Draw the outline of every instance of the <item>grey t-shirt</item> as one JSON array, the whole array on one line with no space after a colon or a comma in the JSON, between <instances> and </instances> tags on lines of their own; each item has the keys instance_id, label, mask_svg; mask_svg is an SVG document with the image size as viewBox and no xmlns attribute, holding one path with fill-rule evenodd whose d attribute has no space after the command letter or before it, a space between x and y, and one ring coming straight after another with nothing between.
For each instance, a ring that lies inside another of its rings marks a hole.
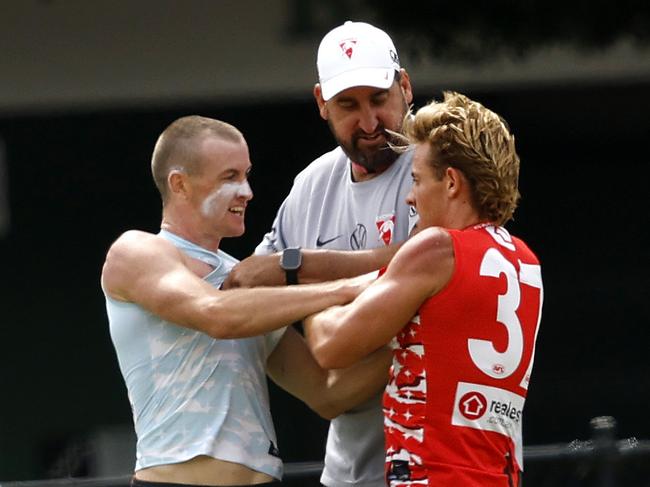
<instances>
[{"instance_id":1,"label":"grey t-shirt","mask_svg":"<svg viewBox=\"0 0 650 487\"><path fill-rule=\"evenodd\" d=\"M417 218L416 213L405 201L411 186L411 152L404 153L383 173L369 180L361 182L352 182L350 160L338 146L314 161L296 177L292 189L280 208L270 231L256 249L255 254L267 254L293 246L342 250L360 250L378 247L405 240ZM383 416L381 408L381 394L371 400L331 421L328 435L324 471L320 482L329 487L368 486L384 486L384 460Z\"/></svg>"}]
</instances>

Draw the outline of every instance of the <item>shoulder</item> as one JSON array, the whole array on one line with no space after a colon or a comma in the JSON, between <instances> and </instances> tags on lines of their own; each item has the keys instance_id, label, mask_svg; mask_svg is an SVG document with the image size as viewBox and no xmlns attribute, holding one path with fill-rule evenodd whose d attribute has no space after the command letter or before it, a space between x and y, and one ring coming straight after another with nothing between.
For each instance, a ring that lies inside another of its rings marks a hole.
<instances>
[{"instance_id":1,"label":"shoulder","mask_svg":"<svg viewBox=\"0 0 650 487\"><path fill-rule=\"evenodd\" d=\"M120 294L115 291L122 288L123 282L133 279L134 275L141 274L144 267L153 262L159 262L170 259L181 260L180 252L169 242L158 235L136 230L131 230L122 234L110 247L102 270L101 282L105 292L111 295Z\"/></svg>"},{"instance_id":2,"label":"shoulder","mask_svg":"<svg viewBox=\"0 0 650 487\"><path fill-rule=\"evenodd\" d=\"M396 176L400 177L407 180L410 186L411 182L412 164L413 154L413 150L409 149L399 155L389 170Z\"/></svg>"},{"instance_id":3,"label":"shoulder","mask_svg":"<svg viewBox=\"0 0 650 487\"><path fill-rule=\"evenodd\" d=\"M441 227L429 227L420 231L407 241L403 246L404 250L410 253L418 253L422 252L428 254L442 252L447 252L453 249L453 244L452 237L449 231Z\"/></svg>"},{"instance_id":4,"label":"shoulder","mask_svg":"<svg viewBox=\"0 0 650 487\"><path fill-rule=\"evenodd\" d=\"M406 241L396 254L393 260L398 266L423 271L429 271L437 268L444 262L453 261L454 256L453 247L453 241L449 232L441 227L430 227L421 231Z\"/></svg>"},{"instance_id":5,"label":"shoulder","mask_svg":"<svg viewBox=\"0 0 650 487\"><path fill-rule=\"evenodd\" d=\"M163 252L172 252L175 248L171 243L158 235L138 230L129 230L121 235L111 246L108 252L107 258L107 262L116 258L141 258L150 257Z\"/></svg>"},{"instance_id":6,"label":"shoulder","mask_svg":"<svg viewBox=\"0 0 650 487\"><path fill-rule=\"evenodd\" d=\"M340 147L336 147L335 149L323 154L313 161L296 176L294 184L305 183L312 181L316 181L324 177L328 177L334 172L344 170L347 166L347 157Z\"/></svg>"},{"instance_id":7,"label":"shoulder","mask_svg":"<svg viewBox=\"0 0 650 487\"><path fill-rule=\"evenodd\" d=\"M513 241L517 249L524 258L526 262L539 263L539 259L537 255L529 246L526 242L519 238L513 236Z\"/></svg>"},{"instance_id":8,"label":"shoulder","mask_svg":"<svg viewBox=\"0 0 650 487\"><path fill-rule=\"evenodd\" d=\"M409 149L400 154L396 161L396 163L400 165L405 170L410 170L412 166L414 151L411 147Z\"/></svg>"},{"instance_id":9,"label":"shoulder","mask_svg":"<svg viewBox=\"0 0 650 487\"><path fill-rule=\"evenodd\" d=\"M389 264L386 273L387 278L397 283L404 283L423 295L432 296L445 287L453 275L455 264L452 238L448 231L439 227L431 227L423 230L406 242L399 250Z\"/></svg>"}]
</instances>

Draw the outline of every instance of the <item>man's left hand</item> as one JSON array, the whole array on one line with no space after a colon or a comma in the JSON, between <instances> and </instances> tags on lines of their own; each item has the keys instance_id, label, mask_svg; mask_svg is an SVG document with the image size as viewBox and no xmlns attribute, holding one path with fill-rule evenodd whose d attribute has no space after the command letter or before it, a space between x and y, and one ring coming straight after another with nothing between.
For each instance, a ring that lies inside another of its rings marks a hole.
<instances>
[{"instance_id":1,"label":"man's left hand","mask_svg":"<svg viewBox=\"0 0 650 487\"><path fill-rule=\"evenodd\" d=\"M223 284L222 289L227 289L239 287L274 286L281 285L286 285L286 276L284 271L280 266L280 253L266 255L253 255L243 260L233 268Z\"/></svg>"}]
</instances>

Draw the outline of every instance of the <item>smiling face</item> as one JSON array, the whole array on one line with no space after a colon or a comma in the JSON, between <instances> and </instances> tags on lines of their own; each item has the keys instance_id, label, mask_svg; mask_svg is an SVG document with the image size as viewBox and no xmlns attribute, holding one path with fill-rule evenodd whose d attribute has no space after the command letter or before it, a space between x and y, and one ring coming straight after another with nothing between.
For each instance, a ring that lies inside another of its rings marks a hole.
<instances>
[{"instance_id":1,"label":"smiling face","mask_svg":"<svg viewBox=\"0 0 650 487\"><path fill-rule=\"evenodd\" d=\"M243 235L245 228L244 220L246 207L254 195L248 183L248 178L251 168L248 147L243 139L237 142L211 137L207 137L200 142L199 155L201 162L201 169L197 175L191 177L192 189L191 203L200 217L204 231L219 238Z\"/></svg>"}]
</instances>

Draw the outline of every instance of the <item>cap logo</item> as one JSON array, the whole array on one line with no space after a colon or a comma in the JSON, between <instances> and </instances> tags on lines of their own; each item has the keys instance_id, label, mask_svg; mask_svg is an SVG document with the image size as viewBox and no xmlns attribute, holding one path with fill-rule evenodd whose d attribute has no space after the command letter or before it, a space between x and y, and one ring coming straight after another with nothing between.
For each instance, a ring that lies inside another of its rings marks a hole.
<instances>
[{"instance_id":1,"label":"cap logo","mask_svg":"<svg viewBox=\"0 0 650 487\"><path fill-rule=\"evenodd\" d=\"M348 38L350 39L345 39L340 42L339 45L343 53L350 59L352 58L354 48L357 42L357 40L353 38Z\"/></svg>"},{"instance_id":2,"label":"cap logo","mask_svg":"<svg viewBox=\"0 0 650 487\"><path fill-rule=\"evenodd\" d=\"M393 50L392 49L389 51L391 59L394 63L399 64L399 59L397 53Z\"/></svg>"}]
</instances>

